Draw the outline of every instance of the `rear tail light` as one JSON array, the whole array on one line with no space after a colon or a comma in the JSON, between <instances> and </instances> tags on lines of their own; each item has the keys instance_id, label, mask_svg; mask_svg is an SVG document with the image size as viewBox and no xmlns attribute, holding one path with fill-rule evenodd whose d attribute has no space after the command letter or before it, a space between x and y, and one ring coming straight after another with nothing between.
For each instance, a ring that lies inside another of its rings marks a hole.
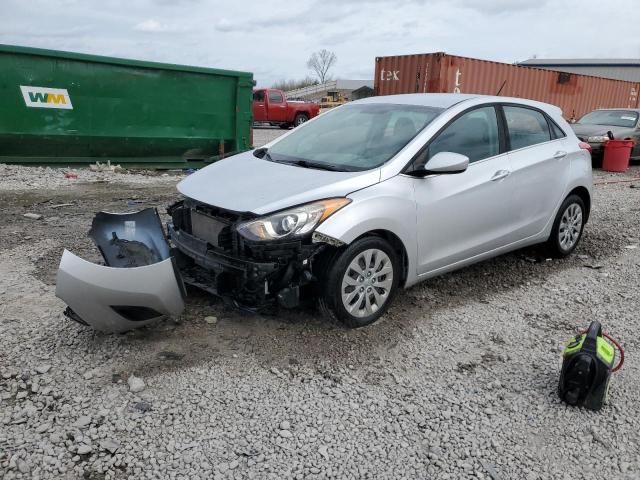
<instances>
[{"instance_id":1,"label":"rear tail light","mask_svg":"<svg viewBox=\"0 0 640 480\"><path fill-rule=\"evenodd\" d=\"M587 152L592 153L592 148L590 144L585 142L579 142L579 147L584 150L589 151Z\"/></svg>"}]
</instances>

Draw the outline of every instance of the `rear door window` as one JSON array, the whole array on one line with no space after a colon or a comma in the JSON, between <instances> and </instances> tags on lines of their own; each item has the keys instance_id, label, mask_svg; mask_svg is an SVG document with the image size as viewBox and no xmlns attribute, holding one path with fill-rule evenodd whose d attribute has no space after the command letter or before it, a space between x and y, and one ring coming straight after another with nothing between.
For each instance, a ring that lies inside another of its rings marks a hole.
<instances>
[{"instance_id":1,"label":"rear door window","mask_svg":"<svg viewBox=\"0 0 640 480\"><path fill-rule=\"evenodd\" d=\"M264 96L265 98L264 91L260 90L262 91L258 91L254 92L253 97L253 101L262 102L264 102Z\"/></svg>"},{"instance_id":2,"label":"rear door window","mask_svg":"<svg viewBox=\"0 0 640 480\"><path fill-rule=\"evenodd\" d=\"M511 150L515 150L550 141L551 139L550 127L544 114L536 110L524 107L504 106L504 112L508 130L508 137L510 142Z\"/></svg>"}]
</instances>

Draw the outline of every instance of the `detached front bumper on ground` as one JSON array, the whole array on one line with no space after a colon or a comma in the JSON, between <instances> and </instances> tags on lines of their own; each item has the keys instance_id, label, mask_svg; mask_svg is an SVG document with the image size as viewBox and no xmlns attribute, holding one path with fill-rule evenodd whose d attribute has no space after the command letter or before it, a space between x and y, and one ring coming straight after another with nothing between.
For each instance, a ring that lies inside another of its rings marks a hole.
<instances>
[{"instance_id":1,"label":"detached front bumper on ground","mask_svg":"<svg viewBox=\"0 0 640 480\"><path fill-rule=\"evenodd\" d=\"M167 316L178 316L184 309L185 288L166 240L158 214L155 209L147 209L136 213L115 214L100 212L94 219L89 236L94 240L104 259L106 265L100 265L84 260L65 250L62 257L56 279L56 295L68 305L65 314L70 318L104 332L122 332L143 326Z\"/></svg>"}]
</instances>

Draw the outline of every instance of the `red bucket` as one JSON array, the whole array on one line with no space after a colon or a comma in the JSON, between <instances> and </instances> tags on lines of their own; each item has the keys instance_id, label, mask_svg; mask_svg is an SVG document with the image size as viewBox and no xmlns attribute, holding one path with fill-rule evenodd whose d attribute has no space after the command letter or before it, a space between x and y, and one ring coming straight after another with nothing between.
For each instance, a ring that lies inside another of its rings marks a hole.
<instances>
[{"instance_id":1,"label":"red bucket","mask_svg":"<svg viewBox=\"0 0 640 480\"><path fill-rule=\"evenodd\" d=\"M625 172L628 170L630 157L634 144L634 140L608 140L604 145L603 170L611 172Z\"/></svg>"}]
</instances>

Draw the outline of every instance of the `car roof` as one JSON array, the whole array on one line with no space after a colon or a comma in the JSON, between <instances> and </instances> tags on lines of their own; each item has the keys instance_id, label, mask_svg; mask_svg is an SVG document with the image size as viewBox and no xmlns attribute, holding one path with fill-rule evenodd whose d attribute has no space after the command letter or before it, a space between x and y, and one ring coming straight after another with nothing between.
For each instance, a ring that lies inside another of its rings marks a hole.
<instances>
[{"instance_id":1,"label":"car roof","mask_svg":"<svg viewBox=\"0 0 640 480\"><path fill-rule=\"evenodd\" d=\"M404 94L368 97L351 103L379 103L402 104L425 106L446 109L463 102L475 101L472 104L493 103L511 103L540 108L541 110L561 112L557 106L537 101L514 97L494 96L475 94L449 93L419 93L417 94Z\"/></svg>"},{"instance_id":2,"label":"car roof","mask_svg":"<svg viewBox=\"0 0 640 480\"><path fill-rule=\"evenodd\" d=\"M421 94L404 94L370 97L352 102L355 103L382 103L401 104L427 106L438 108L449 108L454 105L463 101L473 99L479 97L479 95L467 94L431 93L423 93Z\"/></svg>"}]
</instances>

